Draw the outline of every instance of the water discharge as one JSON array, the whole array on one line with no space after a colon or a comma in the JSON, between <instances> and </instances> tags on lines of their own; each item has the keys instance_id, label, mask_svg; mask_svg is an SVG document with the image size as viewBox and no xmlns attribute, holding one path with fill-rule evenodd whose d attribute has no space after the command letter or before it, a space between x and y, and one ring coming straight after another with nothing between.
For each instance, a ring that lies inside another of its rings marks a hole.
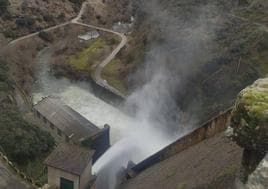
<instances>
[{"instance_id":1,"label":"water discharge","mask_svg":"<svg viewBox=\"0 0 268 189\"><path fill-rule=\"evenodd\" d=\"M114 144L93 166L93 173L98 176L97 183L97 188L113 189L118 183L118 178L121 172L126 168L129 161L137 163L143 160L147 157L158 151L173 141L178 137L178 133L171 134L163 130L163 120L165 123L166 115L157 111L159 108L164 110L172 104L165 104L167 101L159 97L167 95L160 92L166 91L164 87L154 95L151 94L155 87L159 89L159 80L162 80L162 73L158 75L147 85L143 89L135 93L128 98L126 107L135 107L139 110L133 118L128 116L109 104L94 96L91 92L89 84L84 82L72 82L66 78L56 79L50 72L50 68L49 64L52 53L51 49L48 48L41 50L38 56L39 69L39 76L33 91L33 99L35 104L44 97L49 96L56 96L61 98L61 100L102 129L104 124L109 124L111 127L111 143ZM156 119L153 115L157 115Z\"/></svg>"}]
</instances>

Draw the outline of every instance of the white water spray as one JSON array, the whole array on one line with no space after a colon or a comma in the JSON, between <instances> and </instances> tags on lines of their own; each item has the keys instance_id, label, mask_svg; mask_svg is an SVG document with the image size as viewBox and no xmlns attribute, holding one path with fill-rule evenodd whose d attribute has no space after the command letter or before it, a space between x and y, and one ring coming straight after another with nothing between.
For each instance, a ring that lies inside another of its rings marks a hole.
<instances>
[{"instance_id":1,"label":"white water spray","mask_svg":"<svg viewBox=\"0 0 268 189\"><path fill-rule=\"evenodd\" d=\"M122 131L127 125L128 122L131 122L131 118L127 116L117 109L96 97L92 93L89 84L82 82L77 82L73 83L69 80L65 78L59 79L50 74L50 70L49 66L50 60L52 53L50 49L47 48L42 50L39 54L37 59L38 59L40 70L37 83L33 91L33 100L35 104L44 97L49 96L55 96L60 97L62 101L71 107L97 126L101 128L106 124L109 124L111 127L111 142L112 144L121 139Z\"/></svg>"}]
</instances>

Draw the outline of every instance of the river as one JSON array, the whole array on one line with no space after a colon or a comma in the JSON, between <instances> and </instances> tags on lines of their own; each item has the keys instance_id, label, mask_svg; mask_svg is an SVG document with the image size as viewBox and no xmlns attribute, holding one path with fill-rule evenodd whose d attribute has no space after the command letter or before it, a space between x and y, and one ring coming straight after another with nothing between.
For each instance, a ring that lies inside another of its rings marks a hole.
<instances>
[{"instance_id":1,"label":"river","mask_svg":"<svg viewBox=\"0 0 268 189\"><path fill-rule=\"evenodd\" d=\"M127 116L119 110L107 103L93 95L89 84L84 82L71 82L68 78L63 78L59 79L50 74L50 69L49 64L52 53L52 49L46 48L38 53L37 59L39 70L38 79L35 84L33 91L33 100L35 105L39 101L44 97L49 96L55 96L60 97L63 102L78 112L101 129L105 124L109 124L111 127L111 143L113 144L117 141L122 137L123 131L126 127L128 123L132 121L130 117Z\"/></svg>"}]
</instances>

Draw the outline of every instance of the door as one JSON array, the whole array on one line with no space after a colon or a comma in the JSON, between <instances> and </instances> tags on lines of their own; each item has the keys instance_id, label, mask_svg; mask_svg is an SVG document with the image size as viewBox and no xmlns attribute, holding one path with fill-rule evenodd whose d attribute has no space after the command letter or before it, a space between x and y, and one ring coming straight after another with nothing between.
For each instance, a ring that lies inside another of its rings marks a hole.
<instances>
[{"instance_id":1,"label":"door","mask_svg":"<svg viewBox=\"0 0 268 189\"><path fill-rule=\"evenodd\" d=\"M60 178L60 189L74 189L74 182L64 178Z\"/></svg>"}]
</instances>

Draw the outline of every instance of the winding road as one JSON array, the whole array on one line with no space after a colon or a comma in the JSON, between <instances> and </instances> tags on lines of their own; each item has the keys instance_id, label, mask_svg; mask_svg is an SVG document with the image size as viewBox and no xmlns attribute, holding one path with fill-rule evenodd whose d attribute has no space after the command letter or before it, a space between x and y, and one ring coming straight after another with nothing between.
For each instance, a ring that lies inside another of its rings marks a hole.
<instances>
[{"instance_id":1,"label":"winding road","mask_svg":"<svg viewBox=\"0 0 268 189\"><path fill-rule=\"evenodd\" d=\"M80 22L79 21L84 13L86 8L87 2L84 2L79 13L77 17L72 20L71 23L76 24L87 27L93 29L95 29L106 32L111 33L120 37L121 38L121 42L120 43L106 59L104 59L101 63L97 65L94 76L95 82L99 85L122 97L123 99L126 96L119 91L111 86L102 78L101 74L105 66L109 64L115 57L126 44L127 42L127 38L124 34L108 29L91 25Z\"/></svg>"},{"instance_id":2,"label":"winding road","mask_svg":"<svg viewBox=\"0 0 268 189\"><path fill-rule=\"evenodd\" d=\"M46 32L54 30L67 25L70 24L75 24L93 29L96 29L105 32L111 33L120 37L121 41L119 45L114 49L110 55L99 64L97 66L95 71L94 78L93 78L97 84L120 96L125 99L125 95L113 87L108 84L107 81L102 78L102 72L105 66L107 66L115 57L126 44L127 42L127 37L123 34L114 31L109 29L91 25L80 22L79 21L84 13L85 12L88 1L85 1L82 5L82 6L79 13L76 18L75 18L70 21L39 31L16 39L12 41L8 44L8 48L9 47L21 41L37 36L42 31Z\"/></svg>"}]
</instances>

